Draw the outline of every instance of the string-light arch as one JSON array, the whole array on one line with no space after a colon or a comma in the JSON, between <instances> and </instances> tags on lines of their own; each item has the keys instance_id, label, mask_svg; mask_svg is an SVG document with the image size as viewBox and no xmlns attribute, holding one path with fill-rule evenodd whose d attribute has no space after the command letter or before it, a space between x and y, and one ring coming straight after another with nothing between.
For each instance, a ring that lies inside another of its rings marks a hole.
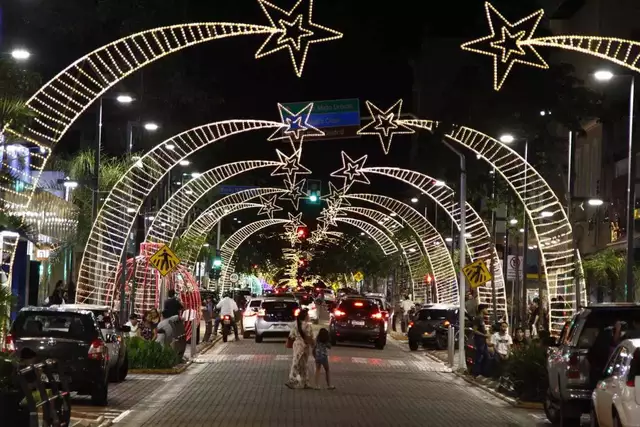
<instances>
[{"instance_id":1,"label":"string-light arch","mask_svg":"<svg viewBox=\"0 0 640 427\"><path fill-rule=\"evenodd\" d=\"M386 233L376 226L361 220L349 217L336 217L335 221L350 225L360 229L371 237L380 247L383 253L388 256L398 251L396 245L390 237Z\"/></svg>"},{"instance_id":2,"label":"string-light arch","mask_svg":"<svg viewBox=\"0 0 640 427\"><path fill-rule=\"evenodd\" d=\"M252 160L225 164L211 169L190 180L179 188L160 209L154 218L147 232L146 240L151 242L168 243L172 241L184 218L198 201L222 182L240 174L257 169L281 166L280 162L259 160Z\"/></svg>"},{"instance_id":3,"label":"string-light arch","mask_svg":"<svg viewBox=\"0 0 640 427\"><path fill-rule=\"evenodd\" d=\"M438 302L454 304L459 304L459 298L457 274L450 253L442 236L432 224L422 215L412 207L396 199L378 194L347 194L346 198L352 201L356 200L370 203L394 213L396 217L406 222L420 240L422 249L425 253L429 261L436 284ZM425 295L424 282L423 276L418 278L421 285L414 294Z\"/></svg>"},{"instance_id":4,"label":"string-light arch","mask_svg":"<svg viewBox=\"0 0 640 427\"><path fill-rule=\"evenodd\" d=\"M119 262L130 232L145 199L170 170L184 159L200 149L234 135L256 130L277 128L285 126L278 122L254 120L229 120L220 122L216 122L194 128L179 134L161 143L145 154L117 181L104 202L92 227L81 262L76 297L78 303L101 303L104 296L103 284L110 278Z\"/></svg>"}]
</instances>

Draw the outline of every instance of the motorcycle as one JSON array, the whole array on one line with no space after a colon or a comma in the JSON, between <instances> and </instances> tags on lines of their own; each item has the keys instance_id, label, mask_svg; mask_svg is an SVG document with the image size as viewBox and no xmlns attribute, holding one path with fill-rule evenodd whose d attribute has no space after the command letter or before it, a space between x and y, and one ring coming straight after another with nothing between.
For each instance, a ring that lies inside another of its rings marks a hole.
<instances>
[{"instance_id":1,"label":"motorcycle","mask_svg":"<svg viewBox=\"0 0 640 427\"><path fill-rule=\"evenodd\" d=\"M231 321L231 317L228 315L224 315L222 319L222 332L223 342L227 342L228 338L229 333L230 335Z\"/></svg>"}]
</instances>

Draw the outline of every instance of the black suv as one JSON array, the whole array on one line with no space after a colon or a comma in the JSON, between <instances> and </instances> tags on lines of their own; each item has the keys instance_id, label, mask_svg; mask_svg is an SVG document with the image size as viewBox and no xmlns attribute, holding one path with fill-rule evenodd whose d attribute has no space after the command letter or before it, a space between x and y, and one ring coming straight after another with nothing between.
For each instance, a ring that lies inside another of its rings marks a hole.
<instances>
[{"instance_id":1,"label":"black suv","mask_svg":"<svg viewBox=\"0 0 640 427\"><path fill-rule=\"evenodd\" d=\"M422 345L426 347L435 345L439 349L445 349L447 346L449 325L457 326L459 322L459 307L455 305L443 304L435 304L426 308L422 308L415 314L410 322L407 334L410 350L415 351Z\"/></svg>"},{"instance_id":2,"label":"black suv","mask_svg":"<svg viewBox=\"0 0 640 427\"><path fill-rule=\"evenodd\" d=\"M375 300L366 298L348 298L342 300L331 314L330 325L329 324L331 344L335 346L338 341L352 341L374 343L376 348L382 349L386 346L385 318L381 309Z\"/></svg>"},{"instance_id":3,"label":"black suv","mask_svg":"<svg viewBox=\"0 0 640 427\"><path fill-rule=\"evenodd\" d=\"M67 309L62 306L57 308L27 307L21 309L6 338L6 347L22 360L32 363L40 362L50 358L57 360L62 372L69 377L70 391L91 395L92 403L102 406L107 404L108 392L109 350L99 324L94 314L89 310Z\"/></svg>"}]
</instances>

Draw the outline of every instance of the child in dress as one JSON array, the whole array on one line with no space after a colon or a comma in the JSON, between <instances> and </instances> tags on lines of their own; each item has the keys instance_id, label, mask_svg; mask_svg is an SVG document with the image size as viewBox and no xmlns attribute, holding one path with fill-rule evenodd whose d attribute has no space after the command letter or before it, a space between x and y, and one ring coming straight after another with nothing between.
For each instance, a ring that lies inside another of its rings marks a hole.
<instances>
[{"instance_id":1,"label":"child in dress","mask_svg":"<svg viewBox=\"0 0 640 427\"><path fill-rule=\"evenodd\" d=\"M315 388L319 390L319 380L321 368L324 368L326 377L327 388L334 391L335 387L331 385L329 364L328 357L328 351L331 347L329 340L329 331L323 327L319 332L316 340L316 344L314 348L314 356L316 368L315 373Z\"/></svg>"}]
</instances>

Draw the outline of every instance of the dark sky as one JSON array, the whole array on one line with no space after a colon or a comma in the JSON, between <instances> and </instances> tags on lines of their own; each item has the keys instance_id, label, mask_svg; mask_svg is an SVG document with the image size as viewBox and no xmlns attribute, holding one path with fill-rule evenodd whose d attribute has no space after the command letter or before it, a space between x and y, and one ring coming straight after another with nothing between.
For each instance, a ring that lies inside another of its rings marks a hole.
<instances>
[{"instance_id":1,"label":"dark sky","mask_svg":"<svg viewBox=\"0 0 640 427\"><path fill-rule=\"evenodd\" d=\"M359 98L365 116L364 100L371 100L383 107L389 106L399 98L405 99L405 112L417 109L412 92L415 82L411 62L419 60L424 46L438 50L438 57L428 56L430 73L435 76L428 84L437 91L439 76L459 73L458 64L481 64L486 92L491 92L491 60L460 51L459 42L487 35L483 0L463 0L443 2L424 0L377 1L363 0L315 0L313 21L345 33L342 40L311 46L303 78L296 78L288 54L283 51L256 61L254 55L265 36L240 37L206 43L164 58L126 79L107 94L114 95L120 91L132 93L137 99L135 105L126 108L107 102L105 106L105 151L115 154L122 153L127 120L154 120L162 124L162 131L135 143L138 149L147 149L162 140L192 127L219 120L238 118L278 119L276 103L347 98ZM125 35L159 26L190 22L220 21L269 24L255 0L11 0L4 12L3 49L18 45L28 46L34 55L28 66L41 73L45 81L83 54ZM353 158L369 152L371 165L407 165L410 151L410 137L398 138L390 156L385 158L375 137L361 139L311 142L306 144L303 161L314 173L314 178L327 179L327 173L340 167L340 150L346 150ZM232 138L216 147L201 151L194 160L201 172L224 162L262 158L275 159L274 147L289 147L265 141L268 134L259 132ZM95 107L91 107L77 122L55 150L67 154L89 144L94 139ZM494 5L515 21L535 9L535 0L495 0ZM443 169L436 155L425 160L435 164L434 175ZM290 9L294 0L274 0L281 8ZM431 114L440 112L439 103L426 109Z\"/></svg>"}]
</instances>

